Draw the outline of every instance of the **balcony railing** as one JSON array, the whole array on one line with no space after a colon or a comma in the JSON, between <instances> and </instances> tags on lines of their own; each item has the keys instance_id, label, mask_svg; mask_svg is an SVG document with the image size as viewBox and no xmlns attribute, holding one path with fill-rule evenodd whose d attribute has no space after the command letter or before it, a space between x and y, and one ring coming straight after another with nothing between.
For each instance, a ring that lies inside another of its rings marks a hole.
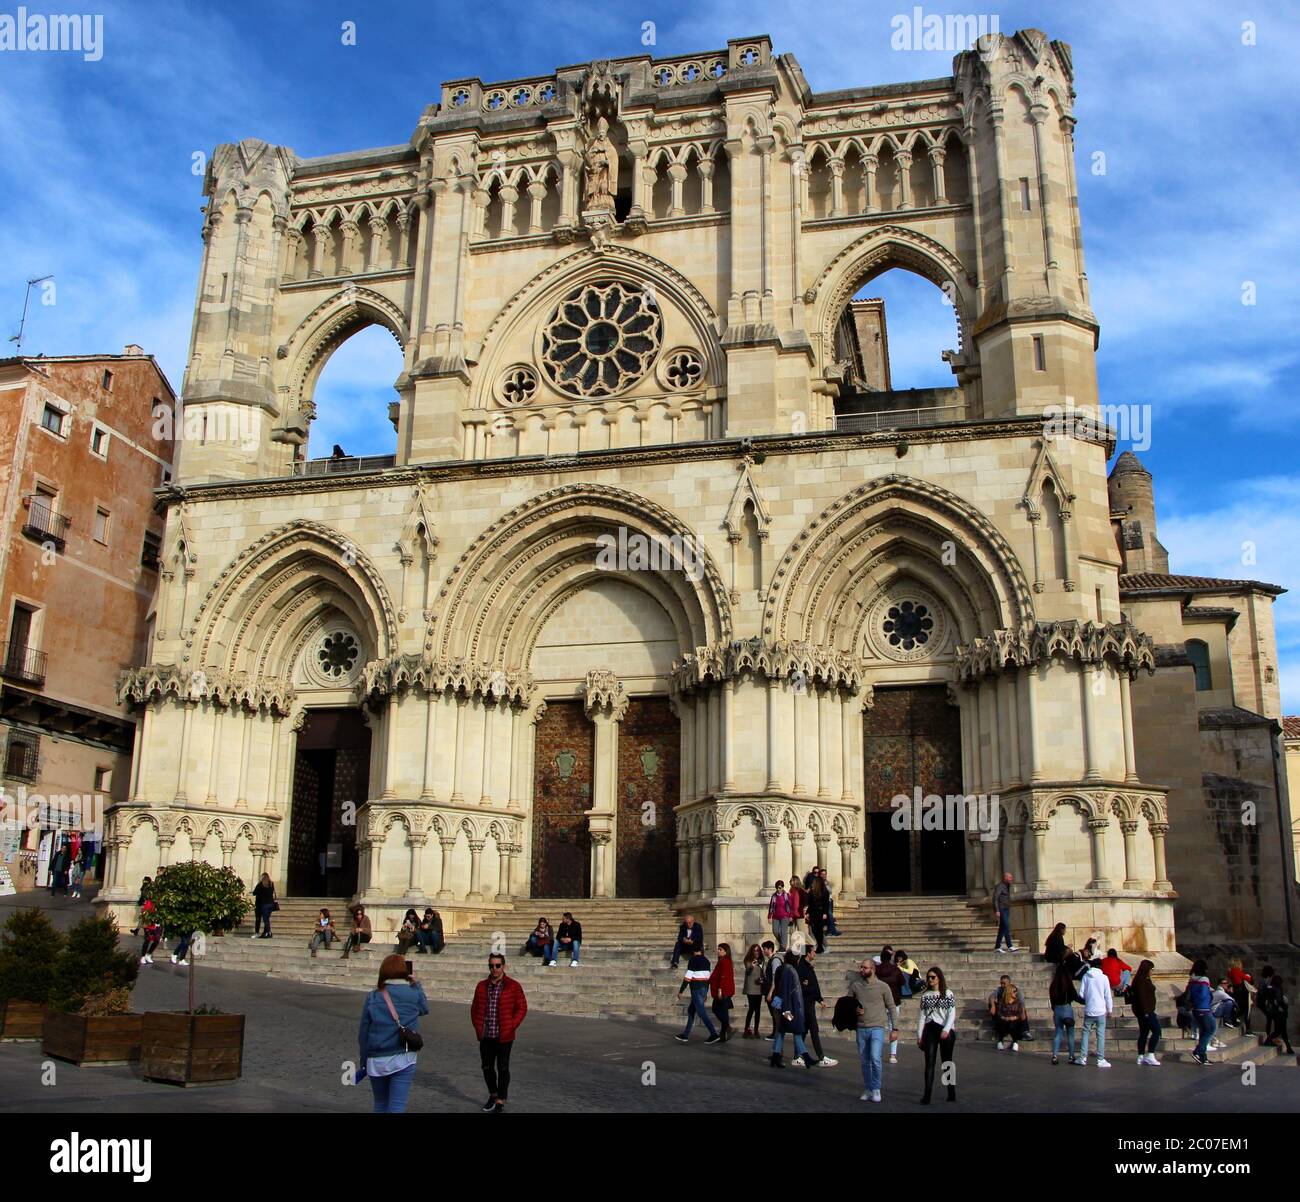
<instances>
[{"instance_id":1,"label":"balcony railing","mask_svg":"<svg viewBox=\"0 0 1300 1202\"><path fill-rule=\"evenodd\" d=\"M47 653L28 646L10 641L3 644L3 649L0 653L0 673L4 678L27 684L42 685L46 676Z\"/></svg>"},{"instance_id":2,"label":"balcony railing","mask_svg":"<svg viewBox=\"0 0 1300 1202\"><path fill-rule=\"evenodd\" d=\"M381 455L377 456L344 456L300 461L296 461L293 466L293 476L312 477L340 474L349 474L386 469L394 466L396 457L392 455Z\"/></svg>"},{"instance_id":3,"label":"balcony railing","mask_svg":"<svg viewBox=\"0 0 1300 1202\"><path fill-rule=\"evenodd\" d=\"M33 494L24 499L27 515L23 528L23 534L42 542L51 541L61 548L65 540L70 524L70 519L55 512L50 505L48 499L38 494Z\"/></svg>"},{"instance_id":4,"label":"balcony railing","mask_svg":"<svg viewBox=\"0 0 1300 1202\"><path fill-rule=\"evenodd\" d=\"M926 427L960 419L963 412L963 405L905 409L862 414L836 415L835 430L840 433L863 433L887 430Z\"/></svg>"}]
</instances>

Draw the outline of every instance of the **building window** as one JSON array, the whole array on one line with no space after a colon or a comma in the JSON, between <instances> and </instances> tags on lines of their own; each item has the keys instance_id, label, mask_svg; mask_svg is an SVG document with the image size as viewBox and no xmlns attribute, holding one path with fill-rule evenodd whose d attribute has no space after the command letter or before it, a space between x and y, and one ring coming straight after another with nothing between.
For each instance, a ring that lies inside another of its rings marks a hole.
<instances>
[{"instance_id":1,"label":"building window","mask_svg":"<svg viewBox=\"0 0 1300 1202\"><path fill-rule=\"evenodd\" d=\"M1037 371L1046 371L1045 358L1045 351L1043 339L1042 335L1034 335L1032 339L1034 362L1034 369Z\"/></svg>"},{"instance_id":2,"label":"building window","mask_svg":"<svg viewBox=\"0 0 1300 1202\"><path fill-rule=\"evenodd\" d=\"M1030 182L1027 177L1021 177L1020 182L1022 209L1025 211L1031 211L1032 206L1031 201Z\"/></svg>"},{"instance_id":3,"label":"building window","mask_svg":"<svg viewBox=\"0 0 1300 1202\"><path fill-rule=\"evenodd\" d=\"M1213 687L1208 644L1201 640L1194 639L1186 641L1186 650L1194 668L1196 691L1210 691Z\"/></svg>"},{"instance_id":4,"label":"building window","mask_svg":"<svg viewBox=\"0 0 1300 1202\"><path fill-rule=\"evenodd\" d=\"M94 771L94 790L98 793L106 793L111 791L112 781L112 771L111 767L105 766L97 766Z\"/></svg>"},{"instance_id":5,"label":"building window","mask_svg":"<svg viewBox=\"0 0 1300 1202\"><path fill-rule=\"evenodd\" d=\"M5 769L4 774L7 778L25 781L34 781L38 773L39 736L28 732L11 729L8 738L5 751Z\"/></svg>"},{"instance_id":6,"label":"building window","mask_svg":"<svg viewBox=\"0 0 1300 1202\"><path fill-rule=\"evenodd\" d=\"M93 532L94 541L107 545L108 540L110 513L101 507L96 509Z\"/></svg>"},{"instance_id":7,"label":"building window","mask_svg":"<svg viewBox=\"0 0 1300 1202\"><path fill-rule=\"evenodd\" d=\"M101 384L104 391L112 391L113 381L113 371L105 369L103 373Z\"/></svg>"},{"instance_id":8,"label":"building window","mask_svg":"<svg viewBox=\"0 0 1300 1202\"><path fill-rule=\"evenodd\" d=\"M44 429L62 438L64 431L65 414L55 406L47 402L44 407L41 419L41 424Z\"/></svg>"},{"instance_id":9,"label":"building window","mask_svg":"<svg viewBox=\"0 0 1300 1202\"><path fill-rule=\"evenodd\" d=\"M92 453L102 459L107 459L110 439L109 431L95 424L92 428L90 445Z\"/></svg>"},{"instance_id":10,"label":"building window","mask_svg":"<svg viewBox=\"0 0 1300 1202\"><path fill-rule=\"evenodd\" d=\"M145 531L141 559L142 566L156 570L159 566L160 561L161 541L160 536L150 531Z\"/></svg>"}]
</instances>

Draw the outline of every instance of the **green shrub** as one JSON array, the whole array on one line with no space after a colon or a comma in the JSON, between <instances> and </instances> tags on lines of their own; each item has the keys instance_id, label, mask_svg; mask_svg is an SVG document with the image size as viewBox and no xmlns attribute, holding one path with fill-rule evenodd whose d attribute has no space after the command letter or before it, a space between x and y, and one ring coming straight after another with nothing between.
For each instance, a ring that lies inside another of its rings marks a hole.
<instances>
[{"instance_id":1,"label":"green shrub","mask_svg":"<svg viewBox=\"0 0 1300 1202\"><path fill-rule=\"evenodd\" d=\"M55 1009L69 1012L80 1011L89 999L111 991L126 988L128 996L138 973L138 963L135 955L119 950L119 936L115 921L110 915L88 916L73 926L68 934L65 947L58 960L54 986L49 1001Z\"/></svg>"},{"instance_id":2,"label":"green shrub","mask_svg":"<svg viewBox=\"0 0 1300 1202\"><path fill-rule=\"evenodd\" d=\"M230 930L238 924L251 907L242 880L231 868L214 866L203 861L192 861L167 866L159 871L153 881L152 896L160 920L169 939L197 930L209 935L216 930Z\"/></svg>"},{"instance_id":3,"label":"green shrub","mask_svg":"<svg viewBox=\"0 0 1300 1202\"><path fill-rule=\"evenodd\" d=\"M53 927L43 910L31 908L15 911L6 922L0 938L0 1003L11 999L39 1003L48 1003L55 985L57 962L64 943L64 936Z\"/></svg>"}]
</instances>

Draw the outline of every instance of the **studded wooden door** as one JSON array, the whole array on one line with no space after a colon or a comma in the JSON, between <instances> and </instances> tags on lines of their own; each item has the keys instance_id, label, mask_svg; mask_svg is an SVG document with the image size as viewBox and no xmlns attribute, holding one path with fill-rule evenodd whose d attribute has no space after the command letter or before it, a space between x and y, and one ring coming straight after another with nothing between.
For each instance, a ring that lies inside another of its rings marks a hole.
<instances>
[{"instance_id":1,"label":"studded wooden door","mask_svg":"<svg viewBox=\"0 0 1300 1202\"><path fill-rule=\"evenodd\" d=\"M667 898L677 893L674 808L679 798L680 725L666 698L632 699L618 730L618 791L616 889L618 897Z\"/></svg>"},{"instance_id":2,"label":"studded wooden door","mask_svg":"<svg viewBox=\"0 0 1300 1202\"><path fill-rule=\"evenodd\" d=\"M951 829L913 831L894 829L892 799L901 793L911 801L919 785L923 797L932 793L941 797L961 792L961 743L959 710L948 703L946 685L877 689L873 706L864 713L864 780L870 892L957 893L965 890L965 832Z\"/></svg>"},{"instance_id":3,"label":"studded wooden door","mask_svg":"<svg viewBox=\"0 0 1300 1202\"><path fill-rule=\"evenodd\" d=\"M572 898L590 895L590 844L587 819L591 798L594 751L594 728L579 701L551 702L536 728L532 829L531 896Z\"/></svg>"}]
</instances>

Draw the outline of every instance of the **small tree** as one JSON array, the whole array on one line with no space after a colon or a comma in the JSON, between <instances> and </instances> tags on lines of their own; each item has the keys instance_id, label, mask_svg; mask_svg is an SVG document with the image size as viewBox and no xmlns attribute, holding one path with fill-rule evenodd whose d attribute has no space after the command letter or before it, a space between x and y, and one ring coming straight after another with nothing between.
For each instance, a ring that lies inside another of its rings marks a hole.
<instances>
[{"instance_id":1,"label":"small tree","mask_svg":"<svg viewBox=\"0 0 1300 1202\"><path fill-rule=\"evenodd\" d=\"M152 897L162 926L169 936L185 933L201 936L232 929L243 919L251 906L240 877L229 867L216 867L203 861L191 861L167 866L158 872L152 884ZM194 987L195 955L192 948L189 958L189 1013L194 1012Z\"/></svg>"},{"instance_id":2,"label":"small tree","mask_svg":"<svg viewBox=\"0 0 1300 1202\"><path fill-rule=\"evenodd\" d=\"M88 916L76 924L68 934L65 948L59 958L50 1002L55 1009L69 1012L80 1011L92 999L116 990L127 989L127 996L138 974L138 965L135 955L119 950L119 935L115 921L109 914L100 917Z\"/></svg>"},{"instance_id":3,"label":"small tree","mask_svg":"<svg viewBox=\"0 0 1300 1202\"><path fill-rule=\"evenodd\" d=\"M15 911L6 922L0 940L0 1002L18 1000L47 1005L54 987L57 963L64 941L63 935L55 929L42 910L31 908Z\"/></svg>"}]
</instances>

